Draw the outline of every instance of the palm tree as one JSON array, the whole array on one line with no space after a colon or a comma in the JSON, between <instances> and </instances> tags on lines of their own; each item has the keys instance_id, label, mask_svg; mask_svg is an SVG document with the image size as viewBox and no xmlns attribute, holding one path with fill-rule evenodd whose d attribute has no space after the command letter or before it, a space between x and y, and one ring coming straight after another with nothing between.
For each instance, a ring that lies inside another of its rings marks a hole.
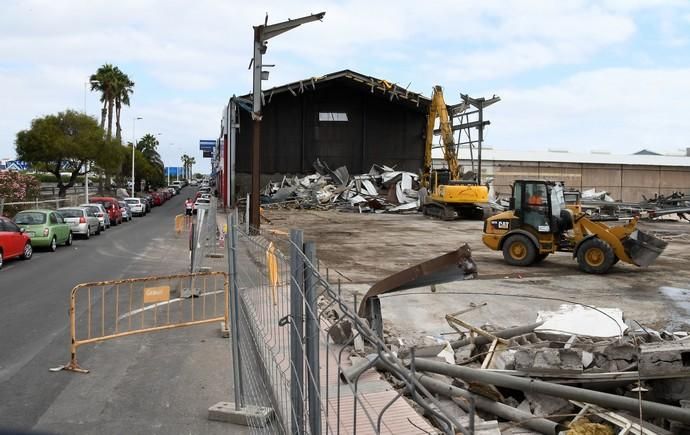
<instances>
[{"instance_id":1,"label":"palm tree","mask_svg":"<svg viewBox=\"0 0 690 435\"><path fill-rule=\"evenodd\" d=\"M110 139L112 135L112 111L117 90L117 82L119 79L119 69L111 64L103 64L96 72L90 76L91 90L101 92L100 100L103 104L101 115L101 128L104 128L106 116L108 117L107 138Z\"/></svg>"},{"instance_id":2,"label":"palm tree","mask_svg":"<svg viewBox=\"0 0 690 435\"><path fill-rule=\"evenodd\" d=\"M140 151L149 162L155 166L160 167L162 171L164 166L160 155L157 150L159 143L158 139L153 135L149 133L143 136L138 142L135 148Z\"/></svg>"},{"instance_id":3,"label":"palm tree","mask_svg":"<svg viewBox=\"0 0 690 435\"><path fill-rule=\"evenodd\" d=\"M194 157L190 157L188 163L189 169L188 167L188 172L187 179L191 179L192 177L192 168L193 166L196 162Z\"/></svg>"},{"instance_id":4,"label":"palm tree","mask_svg":"<svg viewBox=\"0 0 690 435\"><path fill-rule=\"evenodd\" d=\"M187 169L189 162L190 156L186 155L188 154L184 154L181 157L181 159L183 166L184 171L182 176L186 178Z\"/></svg>"},{"instance_id":5,"label":"palm tree","mask_svg":"<svg viewBox=\"0 0 690 435\"><path fill-rule=\"evenodd\" d=\"M130 102L129 94L133 93L134 82L124 73L117 67L115 67L117 78L115 86L115 94L114 98L115 102L116 130L116 140L121 144L121 130L120 117L122 105L129 106Z\"/></svg>"}]
</instances>

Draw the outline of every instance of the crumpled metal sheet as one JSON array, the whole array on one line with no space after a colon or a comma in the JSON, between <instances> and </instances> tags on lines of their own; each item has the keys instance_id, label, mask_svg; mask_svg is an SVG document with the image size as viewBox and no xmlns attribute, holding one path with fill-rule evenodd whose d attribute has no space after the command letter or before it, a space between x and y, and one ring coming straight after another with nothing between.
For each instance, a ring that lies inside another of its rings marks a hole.
<instances>
[{"instance_id":1,"label":"crumpled metal sheet","mask_svg":"<svg viewBox=\"0 0 690 435\"><path fill-rule=\"evenodd\" d=\"M367 174L351 175L344 165L332 171L326 163L317 158L313 165L316 173L301 177L285 177L279 182L268 183L263 193L270 199L269 203L289 203L300 207L337 208L344 211L349 207L349 211L360 212L408 212L418 208L419 198L417 190L419 186L419 175L410 172L400 171L385 165L373 165Z\"/></svg>"}]
</instances>

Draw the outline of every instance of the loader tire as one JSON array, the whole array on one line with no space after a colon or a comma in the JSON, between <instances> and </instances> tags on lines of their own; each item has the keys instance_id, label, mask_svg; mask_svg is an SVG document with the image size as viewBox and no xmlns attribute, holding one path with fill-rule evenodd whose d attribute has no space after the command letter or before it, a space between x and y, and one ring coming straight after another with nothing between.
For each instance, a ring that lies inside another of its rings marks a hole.
<instances>
[{"instance_id":1,"label":"loader tire","mask_svg":"<svg viewBox=\"0 0 690 435\"><path fill-rule=\"evenodd\" d=\"M547 258L549 254L550 253L545 253L541 254L537 254L534 263L537 264L541 262Z\"/></svg>"},{"instance_id":2,"label":"loader tire","mask_svg":"<svg viewBox=\"0 0 690 435\"><path fill-rule=\"evenodd\" d=\"M616 256L610 245L606 242L598 238L592 238L584 241L578 249L577 256L578 265L581 270L588 273L597 274L604 274L612 267L616 260Z\"/></svg>"},{"instance_id":3,"label":"loader tire","mask_svg":"<svg viewBox=\"0 0 690 435\"><path fill-rule=\"evenodd\" d=\"M503 245L503 255L506 262L511 265L518 266L529 266L533 264L537 257L537 249L533 242L526 236L519 234L515 234L508 238Z\"/></svg>"}]
</instances>

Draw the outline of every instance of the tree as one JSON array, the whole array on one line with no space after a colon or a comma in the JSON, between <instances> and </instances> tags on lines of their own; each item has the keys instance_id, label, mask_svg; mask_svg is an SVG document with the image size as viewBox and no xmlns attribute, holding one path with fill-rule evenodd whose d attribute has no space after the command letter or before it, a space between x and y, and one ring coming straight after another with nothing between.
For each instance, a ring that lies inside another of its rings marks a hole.
<instances>
[{"instance_id":1,"label":"tree","mask_svg":"<svg viewBox=\"0 0 690 435\"><path fill-rule=\"evenodd\" d=\"M129 95L133 92L134 82L124 73L116 67L115 67L117 78L115 86L115 94L116 140L121 144L121 125L120 121L121 117L121 109L123 104L129 106L130 102Z\"/></svg>"},{"instance_id":2,"label":"tree","mask_svg":"<svg viewBox=\"0 0 690 435\"><path fill-rule=\"evenodd\" d=\"M157 150L159 143L158 139L153 134L145 134L137 143L136 148L143 156L150 165L150 170L146 179L152 186L160 186L164 185L164 165L161 157ZM135 167L137 162L135 157Z\"/></svg>"},{"instance_id":3,"label":"tree","mask_svg":"<svg viewBox=\"0 0 690 435\"><path fill-rule=\"evenodd\" d=\"M192 174L192 170L193 166L196 162L194 157L190 157L188 162L188 166L187 179L190 179Z\"/></svg>"},{"instance_id":4,"label":"tree","mask_svg":"<svg viewBox=\"0 0 690 435\"><path fill-rule=\"evenodd\" d=\"M29 129L18 132L16 140L16 150L18 158L32 164L34 168L48 172L54 175L58 181L59 196L64 197L68 188L74 185L79 175L83 175L84 166L87 161L93 161L102 168L118 166L122 156L112 141L106 140L96 119L85 114L70 110L56 114L34 119ZM69 180L65 183L62 179L61 172L69 172Z\"/></svg>"},{"instance_id":5,"label":"tree","mask_svg":"<svg viewBox=\"0 0 690 435\"><path fill-rule=\"evenodd\" d=\"M111 139L112 127L112 111L117 91L117 83L121 78L118 73L119 69L111 64L103 64L94 74L90 76L91 90L101 92L100 100L103 104L101 111L101 119L100 126L104 129L106 116L108 117L107 137Z\"/></svg>"},{"instance_id":6,"label":"tree","mask_svg":"<svg viewBox=\"0 0 690 435\"><path fill-rule=\"evenodd\" d=\"M186 178L189 161L190 157L186 154L184 154L181 157L180 156L183 167L183 178Z\"/></svg>"}]
</instances>

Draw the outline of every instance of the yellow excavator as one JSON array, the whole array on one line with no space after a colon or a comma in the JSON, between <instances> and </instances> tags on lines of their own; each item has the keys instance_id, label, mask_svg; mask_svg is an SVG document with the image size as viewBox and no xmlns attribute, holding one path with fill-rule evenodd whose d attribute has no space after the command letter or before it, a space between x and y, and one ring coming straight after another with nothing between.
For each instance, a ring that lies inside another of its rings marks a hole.
<instances>
[{"instance_id":1,"label":"yellow excavator","mask_svg":"<svg viewBox=\"0 0 690 435\"><path fill-rule=\"evenodd\" d=\"M563 183L537 180L516 180L513 185L510 209L485 220L482 241L491 250L502 250L505 261L509 264L519 266L528 266L541 262L549 255L558 251L572 253L582 271L595 274L604 274L619 260L642 268L652 264L667 246L666 242L637 229L637 218L632 219L625 225L610 227L601 222L593 221L581 209L579 203L566 203Z\"/></svg>"},{"instance_id":2,"label":"yellow excavator","mask_svg":"<svg viewBox=\"0 0 690 435\"><path fill-rule=\"evenodd\" d=\"M422 202L421 206L425 215L435 216L445 220L452 220L458 218L484 218L490 210L488 196L488 188L479 184L477 180L462 180L455 142L448 109L443 96L443 92L441 86L435 86L433 92L427 123L425 143L425 160L421 178L422 186L426 188L428 193ZM435 122L438 118L442 147L443 157L447 165L447 170L432 170L432 152ZM481 122L477 125L482 128Z\"/></svg>"}]
</instances>

